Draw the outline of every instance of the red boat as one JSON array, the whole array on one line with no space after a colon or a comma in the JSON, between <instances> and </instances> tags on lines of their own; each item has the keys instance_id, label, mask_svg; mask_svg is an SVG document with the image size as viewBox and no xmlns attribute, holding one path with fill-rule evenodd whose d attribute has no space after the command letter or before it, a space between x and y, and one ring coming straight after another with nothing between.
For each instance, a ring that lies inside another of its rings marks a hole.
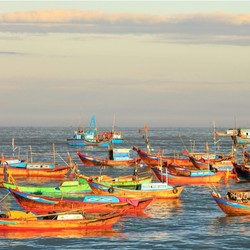
<instances>
[{"instance_id":1,"label":"red boat","mask_svg":"<svg viewBox=\"0 0 250 250\"><path fill-rule=\"evenodd\" d=\"M9 189L10 193L14 196L16 200L26 211L33 212L40 214L43 214L56 211L81 210L85 212L97 212L95 213L104 212L108 212L126 210L129 214L129 212L140 211L144 210L152 201L153 197L138 198L130 199L122 197L110 196L88 195L85 196L82 201L76 200L67 200L63 199L40 196L26 193L11 189Z\"/></svg>"},{"instance_id":2,"label":"red boat","mask_svg":"<svg viewBox=\"0 0 250 250\"><path fill-rule=\"evenodd\" d=\"M134 145L133 150L137 152L138 155L147 165L152 166L158 166L160 163L165 164L172 164L180 166L191 167L189 168L194 168L193 164L187 156L185 156L182 158L168 157L156 154L152 154L145 151L135 146Z\"/></svg>"},{"instance_id":3,"label":"red boat","mask_svg":"<svg viewBox=\"0 0 250 250\"><path fill-rule=\"evenodd\" d=\"M147 165L152 166L157 166L161 164L163 165L166 164L174 165L182 167L189 169L206 169L208 168L208 164L212 164L218 166L227 167L232 169L231 159L233 158L232 154L226 155L226 156L218 154L211 154L194 152L190 153L185 150L183 152L183 156L182 158L178 157L169 157L157 154L152 154L145 151L139 148L134 146L132 149L136 151L138 155ZM194 161L199 161L200 163L199 165L194 163L196 162Z\"/></svg>"}]
</instances>

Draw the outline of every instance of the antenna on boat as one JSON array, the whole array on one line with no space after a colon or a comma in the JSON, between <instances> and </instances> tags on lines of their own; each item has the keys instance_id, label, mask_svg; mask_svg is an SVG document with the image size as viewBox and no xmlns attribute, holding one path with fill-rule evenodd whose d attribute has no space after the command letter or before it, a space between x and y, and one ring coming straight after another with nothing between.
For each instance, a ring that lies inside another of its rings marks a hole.
<instances>
[{"instance_id":1,"label":"antenna on boat","mask_svg":"<svg viewBox=\"0 0 250 250\"><path fill-rule=\"evenodd\" d=\"M15 142L13 137L12 140L12 154L14 158L15 156L15 150L19 147L15 147Z\"/></svg>"},{"instance_id":2,"label":"antenna on boat","mask_svg":"<svg viewBox=\"0 0 250 250\"><path fill-rule=\"evenodd\" d=\"M184 143L184 141L183 141L181 136L179 132L179 137L182 144L186 152L188 152L188 151ZM192 152L192 147L191 149ZM190 145L192 146L192 144ZM191 141L192 143L192 140Z\"/></svg>"},{"instance_id":3,"label":"antenna on boat","mask_svg":"<svg viewBox=\"0 0 250 250\"><path fill-rule=\"evenodd\" d=\"M32 146L30 144L30 160L31 164L33 161L32 150Z\"/></svg>"},{"instance_id":4,"label":"antenna on boat","mask_svg":"<svg viewBox=\"0 0 250 250\"><path fill-rule=\"evenodd\" d=\"M54 165L56 165L56 153L55 144L53 143L52 145L53 151Z\"/></svg>"},{"instance_id":5,"label":"antenna on boat","mask_svg":"<svg viewBox=\"0 0 250 250\"><path fill-rule=\"evenodd\" d=\"M213 128L214 126L214 138L213 136L215 150L219 149L219 144L217 147L218 142L222 140L221 139L217 140L216 134L216 130L215 121L212 123L214 124Z\"/></svg>"},{"instance_id":6,"label":"antenna on boat","mask_svg":"<svg viewBox=\"0 0 250 250\"><path fill-rule=\"evenodd\" d=\"M114 134L115 128L115 114L114 114L112 127L112 131Z\"/></svg>"}]
</instances>

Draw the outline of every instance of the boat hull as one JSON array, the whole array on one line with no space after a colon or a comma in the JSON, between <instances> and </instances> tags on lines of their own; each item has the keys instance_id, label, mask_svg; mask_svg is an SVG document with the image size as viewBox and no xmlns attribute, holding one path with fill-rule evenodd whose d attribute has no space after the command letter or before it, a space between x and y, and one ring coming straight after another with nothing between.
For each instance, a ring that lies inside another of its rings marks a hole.
<instances>
[{"instance_id":1,"label":"boat hull","mask_svg":"<svg viewBox=\"0 0 250 250\"><path fill-rule=\"evenodd\" d=\"M97 229L112 228L113 225L119 221L123 214L117 213L113 213L115 214L108 215L98 219L85 219L63 220L59 220L47 219L43 220L37 219L38 220L28 219L18 219L0 218L0 231L25 231L29 230L42 232L47 231L64 230L68 230Z\"/></svg>"},{"instance_id":2,"label":"boat hull","mask_svg":"<svg viewBox=\"0 0 250 250\"><path fill-rule=\"evenodd\" d=\"M165 164L163 163L173 164L181 166L189 167L193 167L193 165L189 158L178 158L172 157L174 158L162 156L160 157L156 155L158 154L150 154L136 147L132 147L134 148L132 149L136 151L138 155L142 160L146 164L150 166L158 166L159 164L160 163Z\"/></svg>"},{"instance_id":3,"label":"boat hull","mask_svg":"<svg viewBox=\"0 0 250 250\"><path fill-rule=\"evenodd\" d=\"M97 182L103 185L110 186L120 187L133 188L137 186L139 184L147 183L151 183L153 179L153 176L140 177L136 177L132 175L128 176L124 176L120 177L112 178L108 176L103 176L85 177L81 177L81 174L78 178L79 182L90 180L94 180L94 182Z\"/></svg>"},{"instance_id":4,"label":"boat hull","mask_svg":"<svg viewBox=\"0 0 250 250\"><path fill-rule=\"evenodd\" d=\"M84 166L108 166L112 167L117 166L135 166L135 165L140 163L140 159L139 158L135 158L127 160L112 160L90 156L87 154L83 154L79 152L77 152L77 154Z\"/></svg>"},{"instance_id":5,"label":"boat hull","mask_svg":"<svg viewBox=\"0 0 250 250\"><path fill-rule=\"evenodd\" d=\"M236 175L236 177L238 180L239 181L250 181L250 167L248 167L244 164L238 164L234 162L233 164L234 168L234 171Z\"/></svg>"},{"instance_id":6,"label":"boat hull","mask_svg":"<svg viewBox=\"0 0 250 250\"><path fill-rule=\"evenodd\" d=\"M241 201L234 201L224 198L219 197L218 195L213 192L211 194L217 204L223 212L227 215L231 216L235 216L250 215L250 203L248 203Z\"/></svg>"},{"instance_id":7,"label":"boat hull","mask_svg":"<svg viewBox=\"0 0 250 250\"><path fill-rule=\"evenodd\" d=\"M71 182L67 181L58 186L34 186L16 185L12 183L3 182L2 185L6 188L17 189L22 192L36 194L36 195L40 195L54 197L75 198L82 197L91 192L92 192L91 188L90 187L86 181L81 183L75 182L74 181L71 185Z\"/></svg>"},{"instance_id":8,"label":"boat hull","mask_svg":"<svg viewBox=\"0 0 250 250\"><path fill-rule=\"evenodd\" d=\"M179 198L182 191L184 187L180 186L176 187L171 187L167 189L144 190L134 190L122 188L119 188L107 186L92 182L88 182L93 192L94 193L100 195L115 195L121 197L140 198L147 197L151 196L157 199L175 199Z\"/></svg>"},{"instance_id":9,"label":"boat hull","mask_svg":"<svg viewBox=\"0 0 250 250\"><path fill-rule=\"evenodd\" d=\"M216 183L220 182L222 178L225 175L221 172L213 173L214 174L203 176L185 176L176 174L176 175L170 173L166 173L166 170L162 171L160 169L153 167L155 168L151 168L155 176L159 181L168 183L170 185L180 185L199 184L203 184Z\"/></svg>"},{"instance_id":10,"label":"boat hull","mask_svg":"<svg viewBox=\"0 0 250 250\"><path fill-rule=\"evenodd\" d=\"M16 200L26 211L33 212L40 214L43 214L56 211L61 211L80 210L86 212L93 212L97 213L104 212L122 211L126 210L131 212L139 210L143 210L152 202L153 198L149 197L142 199L135 199L133 200L125 198L121 198L113 196L106 196L86 195L82 201L78 200L70 200L60 199L45 197L34 195L29 194L10 189L10 193L13 195Z\"/></svg>"},{"instance_id":11,"label":"boat hull","mask_svg":"<svg viewBox=\"0 0 250 250\"><path fill-rule=\"evenodd\" d=\"M8 167L8 173L12 175L14 177L20 176L35 177L42 177L57 178L61 178L65 176L69 171L72 168L69 166L60 166L62 167L57 167L52 169L48 168L42 169L30 168L32 169L24 168L20 168ZM0 167L0 175L4 175L4 168L2 167Z\"/></svg>"}]
</instances>

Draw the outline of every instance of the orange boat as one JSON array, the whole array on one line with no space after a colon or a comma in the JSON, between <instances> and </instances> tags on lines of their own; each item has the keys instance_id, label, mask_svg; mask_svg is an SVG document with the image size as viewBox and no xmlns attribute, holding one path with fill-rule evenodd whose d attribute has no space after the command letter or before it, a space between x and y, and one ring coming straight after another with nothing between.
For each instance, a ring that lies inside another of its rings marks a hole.
<instances>
[{"instance_id":1,"label":"orange boat","mask_svg":"<svg viewBox=\"0 0 250 250\"><path fill-rule=\"evenodd\" d=\"M250 190L245 189L247 190L232 190L228 191L226 196L225 197L221 197L221 196L217 191L213 191L211 194L217 204L223 212L227 215L231 216L235 216L250 215L250 202L249 204L250 196Z\"/></svg>"},{"instance_id":2,"label":"orange boat","mask_svg":"<svg viewBox=\"0 0 250 250\"><path fill-rule=\"evenodd\" d=\"M209 170L189 170L179 167L173 166L170 166L166 167L153 167L151 168L155 176L159 181L169 183L167 184L174 185L179 185L198 184L202 184L217 183L221 181L222 177L224 177L224 173L222 172L213 172Z\"/></svg>"},{"instance_id":3,"label":"orange boat","mask_svg":"<svg viewBox=\"0 0 250 250\"><path fill-rule=\"evenodd\" d=\"M0 215L0 228L1 232L18 231L28 231L26 230L43 232L47 231L68 230L96 229L111 228L124 214L115 212L103 214L85 213L80 212L76 211L70 211L50 214L42 215L38 216L32 213L27 213L22 211L14 210Z\"/></svg>"},{"instance_id":4,"label":"orange boat","mask_svg":"<svg viewBox=\"0 0 250 250\"><path fill-rule=\"evenodd\" d=\"M158 166L160 162L163 164L173 164L187 167L194 168L193 164L189 159L189 158L185 156L187 158L179 158L162 156L162 155L148 153L139 148L134 146L133 149L133 150L137 152L138 155L147 165L152 166Z\"/></svg>"},{"instance_id":5,"label":"orange boat","mask_svg":"<svg viewBox=\"0 0 250 250\"><path fill-rule=\"evenodd\" d=\"M182 186L176 186L174 187L169 185L165 183L160 183L140 184L138 185L136 190L108 186L97 183L90 181L88 181L89 184L93 192L94 193L100 195L115 195L120 197L139 198L147 197L151 196L157 199L174 199L179 198L184 187Z\"/></svg>"},{"instance_id":6,"label":"orange boat","mask_svg":"<svg viewBox=\"0 0 250 250\"><path fill-rule=\"evenodd\" d=\"M13 195L16 200L26 211L33 212L40 214L48 213L55 211L66 211L74 209L75 210L77 209L86 212L109 212L122 210L126 209L129 214L130 211L134 213L134 210L143 210L152 202L153 198L151 197L131 199L126 198L122 197L110 196L88 195L85 196L82 201L78 200L71 200L56 198L47 197L30 194L11 189L9 189L10 193Z\"/></svg>"},{"instance_id":7,"label":"orange boat","mask_svg":"<svg viewBox=\"0 0 250 250\"><path fill-rule=\"evenodd\" d=\"M72 168L69 166L63 166L51 168L46 165L43 163L39 164L37 163L34 165L30 164L25 167L16 167L10 166L7 168L8 174L12 175L14 177L22 176L33 177L42 177L57 178L61 178L65 176L69 171ZM0 175L4 176L4 167L0 166Z\"/></svg>"}]
</instances>

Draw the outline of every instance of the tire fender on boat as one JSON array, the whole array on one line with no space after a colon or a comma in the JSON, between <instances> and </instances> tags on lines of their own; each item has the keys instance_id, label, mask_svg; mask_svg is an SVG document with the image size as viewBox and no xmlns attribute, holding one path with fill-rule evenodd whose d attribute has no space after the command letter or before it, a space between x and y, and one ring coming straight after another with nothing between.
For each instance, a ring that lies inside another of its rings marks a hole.
<instances>
[{"instance_id":1,"label":"tire fender on boat","mask_svg":"<svg viewBox=\"0 0 250 250\"><path fill-rule=\"evenodd\" d=\"M111 186L108 190L109 193L113 193L114 192L114 188L112 187Z\"/></svg>"},{"instance_id":2,"label":"tire fender on boat","mask_svg":"<svg viewBox=\"0 0 250 250\"><path fill-rule=\"evenodd\" d=\"M174 187L172 191L175 195L178 191L178 190L175 186L175 189Z\"/></svg>"}]
</instances>

